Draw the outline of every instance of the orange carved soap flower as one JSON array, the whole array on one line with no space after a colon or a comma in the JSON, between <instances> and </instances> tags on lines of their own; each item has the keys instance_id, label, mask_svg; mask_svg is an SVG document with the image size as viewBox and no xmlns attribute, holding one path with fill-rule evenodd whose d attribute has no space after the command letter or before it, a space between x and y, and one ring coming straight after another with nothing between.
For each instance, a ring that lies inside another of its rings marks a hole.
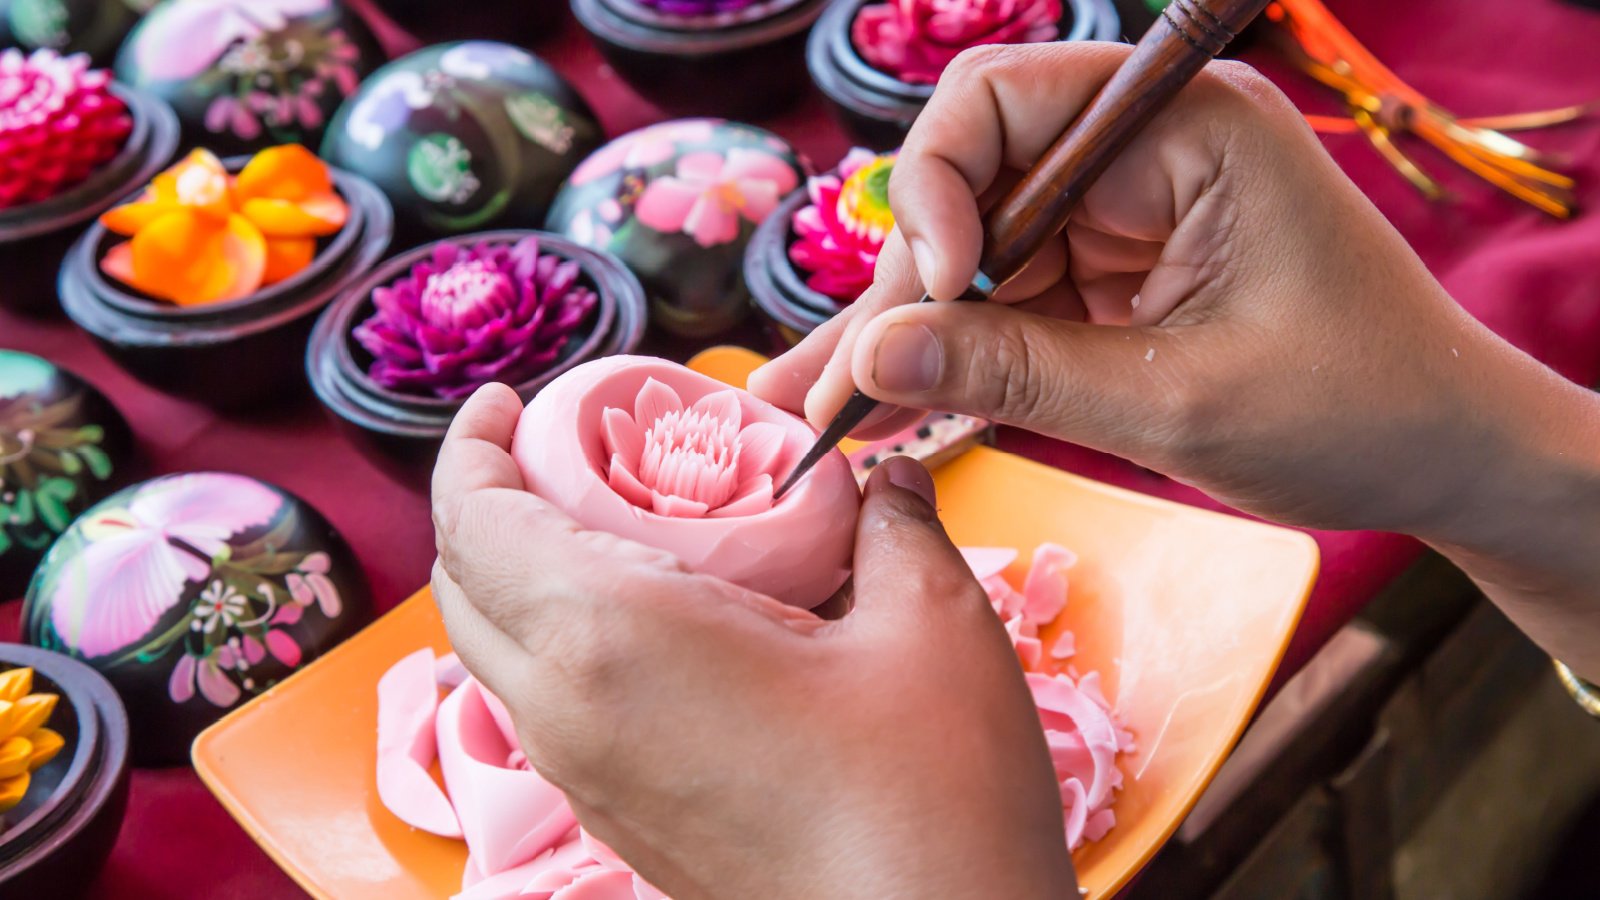
<instances>
[{"instance_id":1,"label":"orange carved soap flower","mask_svg":"<svg viewBox=\"0 0 1600 900\"><path fill-rule=\"evenodd\" d=\"M132 238L111 248L100 262L103 273L146 294L188 307L238 299L299 273L313 263L317 241L342 229L349 209L335 191L327 165L302 146L293 144L266 149L255 155L236 176L230 176L218 157L201 148L158 176L136 200L109 210L99 220L109 231Z\"/></svg>"},{"instance_id":2,"label":"orange carved soap flower","mask_svg":"<svg viewBox=\"0 0 1600 900\"><path fill-rule=\"evenodd\" d=\"M44 726L53 712L58 700L58 695L46 693L32 693L33 669L22 666L0 673L0 814L13 809L21 802L29 787L32 773L54 758L66 744L61 735Z\"/></svg>"}]
</instances>

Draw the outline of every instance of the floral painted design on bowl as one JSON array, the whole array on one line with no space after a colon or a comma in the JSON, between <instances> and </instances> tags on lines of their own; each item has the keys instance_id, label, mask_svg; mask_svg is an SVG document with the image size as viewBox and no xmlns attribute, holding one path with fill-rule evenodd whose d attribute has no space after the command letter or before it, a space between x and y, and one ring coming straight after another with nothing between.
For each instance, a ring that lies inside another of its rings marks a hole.
<instances>
[{"instance_id":1,"label":"floral painted design on bowl","mask_svg":"<svg viewBox=\"0 0 1600 900\"><path fill-rule=\"evenodd\" d=\"M427 47L391 63L374 73L337 112L322 146L322 155L335 165L371 179L392 199L402 233L414 241L494 228L539 226L559 186L582 158L601 144L603 131L582 97L543 60L517 47L489 41L468 41Z\"/></svg>"},{"instance_id":2,"label":"floral painted design on bowl","mask_svg":"<svg viewBox=\"0 0 1600 900\"><path fill-rule=\"evenodd\" d=\"M805 173L801 159L787 143L765 130L716 119L684 119L653 125L615 139L580 164L552 206L547 227L586 245L616 254L638 274L651 296L655 322L674 333L696 336L724 331L742 317L748 296L739 272L744 249L756 227L775 209L783 196L798 187Z\"/></svg>"},{"instance_id":3,"label":"floral painted design on bowl","mask_svg":"<svg viewBox=\"0 0 1600 900\"><path fill-rule=\"evenodd\" d=\"M133 717L136 748L143 759L181 759L193 735L244 698L257 695L358 629L371 612L365 581L349 549L315 510L282 490L255 479L227 473L196 473L166 476L129 487L93 507L68 529L46 556L28 592L23 622L29 642L84 660L102 672L123 695Z\"/></svg>"},{"instance_id":4,"label":"floral painted design on bowl","mask_svg":"<svg viewBox=\"0 0 1600 900\"><path fill-rule=\"evenodd\" d=\"M175 107L192 142L207 144L228 153L290 142L316 144L337 107L377 65L382 56L362 21L335 0L183 0L160 4L135 28L119 54L116 66L118 79L156 93Z\"/></svg>"},{"instance_id":5,"label":"floral painted design on bowl","mask_svg":"<svg viewBox=\"0 0 1600 900\"><path fill-rule=\"evenodd\" d=\"M22 591L35 564L53 542L83 510L106 493L128 464L131 440L127 424L103 395L82 379L44 359L18 351L0 350L0 596L13 597Z\"/></svg>"}]
</instances>

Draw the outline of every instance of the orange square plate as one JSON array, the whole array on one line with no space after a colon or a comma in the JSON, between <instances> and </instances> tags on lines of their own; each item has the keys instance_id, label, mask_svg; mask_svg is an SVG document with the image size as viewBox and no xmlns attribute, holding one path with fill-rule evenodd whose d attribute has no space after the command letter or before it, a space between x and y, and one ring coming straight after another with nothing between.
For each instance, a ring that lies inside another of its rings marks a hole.
<instances>
[{"instance_id":1,"label":"orange square plate","mask_svg":"<svg viewBox=\"0 0 1600 900\"><path fill-rule=\"evenodd\" d=\"M1046 540L1070 547L1081 560L1071 574L1070 600L1058 625L1077 632L1077 669L1102 671L1107 694L1136 738L1138 751L1122 759L1126 786L1116 803L1117 825L1102 841L1086 846L1074 857L1081 883L1092 897L1108 897L1128 881L1176 829L1244 729L1291 635L1318 567L1317 545L1305 534L1123 491L980 446L946 465L936 475L942 516L958 545L1015 547L1023 553L1008 575L1020 580L1033 547ZM466 853L464 844L412 830L390 815L377 800L374 769L377 681L390 665L421 646L445 652L448 639L425 589L336 650L212 726L195 741L192 758L201 777L246 830L312 895L327 898L441 898L458 891ZM696 358L695 368L737 384L761 358L746 351L717 349Z\"/></svg>"}]
</instances>

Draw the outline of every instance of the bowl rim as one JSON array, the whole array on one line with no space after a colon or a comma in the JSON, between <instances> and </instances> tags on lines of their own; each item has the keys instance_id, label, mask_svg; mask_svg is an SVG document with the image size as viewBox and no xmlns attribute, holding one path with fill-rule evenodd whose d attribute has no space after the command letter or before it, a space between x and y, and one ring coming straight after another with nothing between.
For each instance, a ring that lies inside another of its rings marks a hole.
<instances>
[{"instance_id":1,"label":"bowl rim","mask_svg":"<svg viewBox=\"0 0 1600 900\"><path fill-rule=\"evenodd\" d=\"M108 89L127 106L132 123L132 130L118 153L83 181L54 196L29 204L0 211L0 244L7 244L73 228L99 215L145 184L167 165L177 149L179 141L179 124L175 111L163 100L136 88L112 80Z\"/></svg>"},{"instance_id":2,"label":"bowl rim","mask_svg":"<svg viewBox=\"0 0 1600 900\"><path fill-rule=\"evenodd\" d=\"M787 253L792 233L792 219L794 212L810 199L806 186L802 185L783 199L753 233L744 258L744 274L753 302L759 310L779 324L806 334L848 307L841 307L829 316L792 296L797 290L806 292L825 302L832 302L832 298L815 291L801 281ZM782 277L786 269L789 279Z\"/></svg>"},{"instance_id":3,"label":"bowl rim","mask_svg":"<svg viewBox=\"0 0 1600 900\"><path fill-rule=\"evenodd\" d=\"M454 400L407 394L382 387L357 364L350 345L357 315L370 306L372 291L391 282L441 244L513 243L526 237L538 238L542 249L578 262L599 296L599 314L581 346L544 371L512 386L526 402L555 377L587 361L633 351L643 339L648 313L648 299L636 276L615 255L581 245L559 234L535 229L505 229L456 235L429 242L390 259L359 282L346 287L318 318L307 345L305 366L313 391L325 407L345 420L364 429L388 435L426 439L440 439L466 398Z\"/></svg>"},{"instance_id":4,"label":"bowl rim","mask_svg":"<svg viewBox=\"0 0 1600 900\"><path fill-rule=\"evenodd\" d=\"M125 779L129 747L127 711L110 683L92 667L72 657L24 644L0 643L0 662L32 667L58 685L71 698L79 719L79 741L71 767L56 795L73 792L56 805L41 806L34 814L7 829L0 841L0 847L30 834L43 835L43 839L26 846L0 866L0 886L33 866L82 831L105 806L109 797ZM89 768L96 760L101 764L95 772Z\"/></svg>"},{"instance_id":5,"label":"bowl rim","mask_svg":"<svg viewBox=\"0 0 1600 900\"><path fill-rule=\"evenodd\" d=\"M98 223L83 234L69 251L60 273L58 291L63 309L72 320L100 341L131 348L210 346L229 343L261 333L299 319L326 306L349 280L378 263L393 237L393 212L388 200L377 187L358 175L329 167L350 207L363 209L350 217L359 220L362 227L352 232L351 244L337 260L325 249L321 256L330 260L326 268L298 284L296 290L261 296L264 292L224 304L195 307L177 315L173 306L152 315L117 307L94 289L95 283L110 285L99 273L96 252L105 230Z\"/></svg>"},{"instance_id":6,"label":"bowl rim","mask_svg":"<svg viewBox=\"0 0 1600 900\"><path fill-rule=\"evenodd\" d=\"M673 32L698 32L751 26L779 16L810 0L758 0L736 11L695 15L681 15L662 12L638 0L598 0L602 5L622 18L653 30Z\"/></svg>"},{"instance_id":7,"label":"bowl rim","mask_svg":"<svg viewBox=\"0 0 1600 900\"><path fill-rule=\"evenodd\" d=\"M758 4L768 14L750 21L723 25L715 23L715 17L682 19L690 25L676 28L641 20L637 3L632 9L619 6L627 0L571 0L572 12L587 32L600 41L633 51L673 57L698 58L754 49L806 31L822 16L831 0L771 0ZM783 8L769 9L779 2ZM658 16L664 24L670 20Z\"/></svg>"}]
</instances>

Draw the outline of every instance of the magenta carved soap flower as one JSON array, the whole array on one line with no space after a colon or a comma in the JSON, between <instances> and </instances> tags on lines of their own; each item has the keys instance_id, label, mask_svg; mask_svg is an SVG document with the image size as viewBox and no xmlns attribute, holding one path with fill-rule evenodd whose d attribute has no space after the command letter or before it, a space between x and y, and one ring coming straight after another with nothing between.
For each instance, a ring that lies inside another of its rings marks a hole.
<instances>
[{"instance_id":1,"label":"magenta carved soap flower","mask_svg":"<svg viewBox=\"0 0 1600 900\"><path fill-rule=\"evenodd\" d=\"M580 264L555 255L540 255L538 238L529 236L513 244L483 242L471 247L440 242L430 256L393 284L373 290L374 314L355 328L352 335L374 358L367 374L384 387L412 394L428 394L447 399L462 398L484 384L499 381L515 384L538 375L555 363L570 337L597 306L596 292L579 283Z\"/></svg>"},{"instance_id":2,"label":"magenta carved soap flower","mask_svg":"<svg viewBox=\"0 0 1600 900\"><path fill-rule=\"evenodd\" d=\"M46 200L83 181L122 149L133 125L125 103L109 91L110 74L103 70L90 70L88 55L63 56L44 48L27 55L14 48L0 52L0 209Z\"/></svg>"},{"instance_id":3,"label":"magenta carved soap flower","mask_svg":"<svg viewBox=\"0 0 1600 900\"><path fill-rule=\"evenodd\" d=\"M796 211L791 224L798 239L787 250L792 263L808 273L807 286L842 303L851 303L871 285L877 257L895 222L888 198L888 185L897 153L878 154L856 147L842 160L834 172L808 179L807 190L812 202Z\"/></svg>"},{"instance_id":4,"label":"magenta carved soap flower","mask_svg":"<svg viewBox=\"0 0 1600 900\"><path fill-rule=\"evenodd\" d=\"M891 0L862 7L852 25L852 41L867 63L908 83L934 84L946 66L964 49L987 44L1009 44L1048 41L1057 38L1063 9L1061 0Z\"/></svg>"}]
</instances>

